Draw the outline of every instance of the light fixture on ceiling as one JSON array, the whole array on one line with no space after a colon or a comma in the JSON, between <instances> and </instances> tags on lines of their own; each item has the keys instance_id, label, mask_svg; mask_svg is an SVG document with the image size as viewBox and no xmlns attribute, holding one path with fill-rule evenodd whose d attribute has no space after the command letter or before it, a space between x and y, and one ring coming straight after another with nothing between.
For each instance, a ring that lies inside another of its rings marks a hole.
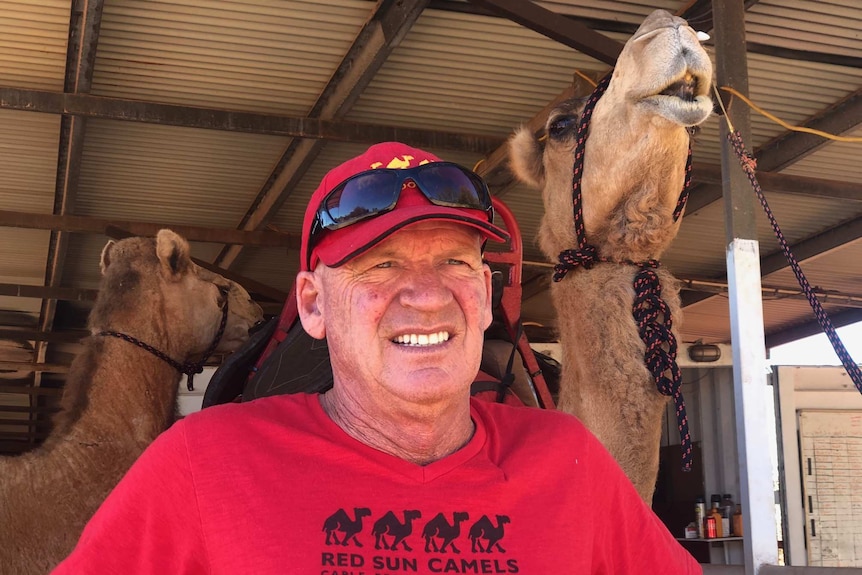
<instances>
[{"instance_id":1,"label":"light fixture on ceiling","mask_svg":"<svg viewBox=\"0 0 862 575\"><path fill-rule=\"evenodd\" d=\"M698 341L688 347L688 353L689 357L692 361L700 363L715 362L721 358L721 350L719 346L714 344L705 344Z\"/></svg>"}]
</instances>

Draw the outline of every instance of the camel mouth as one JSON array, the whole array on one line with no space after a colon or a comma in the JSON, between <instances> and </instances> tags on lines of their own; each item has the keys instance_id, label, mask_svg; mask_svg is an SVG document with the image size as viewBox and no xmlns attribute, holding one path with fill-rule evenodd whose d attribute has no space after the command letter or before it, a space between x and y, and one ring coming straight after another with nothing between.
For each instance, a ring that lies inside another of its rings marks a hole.
<instances>
[{"instance_id":1,"label":"camel mouth","mask_svg":"<svg viewBox=\"0 0 862 575\"><path fill-rule=\"evenodd\" d=\"M678 98L687 102L694 102L698 94L700 83L700 79L691 73L687 73L683 78L672 83L657 94L664 95Z\"/></svg>"}]
</instances>

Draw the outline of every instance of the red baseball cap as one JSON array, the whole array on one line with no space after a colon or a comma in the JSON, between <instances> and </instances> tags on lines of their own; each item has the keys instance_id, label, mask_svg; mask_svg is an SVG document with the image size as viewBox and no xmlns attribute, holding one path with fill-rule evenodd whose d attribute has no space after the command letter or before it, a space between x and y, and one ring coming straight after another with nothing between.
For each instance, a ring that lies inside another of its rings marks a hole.
<instances>
[{"instance_id":1,"label":"red baseball cap","mask_svg":"<svg viewBox=\"0 0 862 575\"><path fill-rule=\"evenodd\" d=\"M309 255L308 248L311 230L319 207L328 193L345 180L359 173L378 168L412 168L426 163L443 161L434 155L398 142L386 142L373 145L361 155L347 161L328 172L312 195L304 216L302 234L300 270L313 270L319 261L330 267L337 267L358 256L396 231L419 221L432 220L452 221L473 227L489 239L503 243L509 239L509 234L489 221L483 210L433 205L421 192L407 186L402 190L395 207L390 211L335 230L324 231Z\"/></svg>"}]
</instances>

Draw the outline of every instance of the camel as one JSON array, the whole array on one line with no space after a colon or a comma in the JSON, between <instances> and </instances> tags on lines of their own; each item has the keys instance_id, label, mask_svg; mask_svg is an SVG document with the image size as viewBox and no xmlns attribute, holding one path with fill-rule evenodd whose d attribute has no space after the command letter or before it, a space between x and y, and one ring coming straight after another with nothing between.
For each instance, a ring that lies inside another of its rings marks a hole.
<instances>
[{"instance_id":1,"label":"camel","mask_svg":"<svg viewBox=\"0 0 862 575\"><path fill-rule=\"evenodd\" d=\"M490 553L495 549L504 554L506 550L498 543L504 536L504 525L510 522L510 517L503 515L496 515L497 524L496 527L487 515L483 515L477 522L472 525L469 531L469 537L471 541L471 549L473 553L481 552ZM484 548L481 542L482 538L486 542Z\"/></svg>"},{"instance_id":2,"label":"camel","mask_svg":"<svg viewBox=\"0 0 862 575\"><path fill-rule=\"evenodd\" d=\"M352 520L344 509L340 509L325 520L323 530L326 534L326 544L347 546L351 540L358 547L364 547L356 537L362 530L363 518L371 516L371 510L368 508L354 508L354 515L355 519ZM341 531L343 535L340 542L338 538L337 531Z\"/></svg>"},{"instance_id":3,"label":"camel","mask_svg":"<svg viewBox=\"0 0 862 575\"><path fill-rule=\"evenodd\" d=\"M461 523L469 519L469 514L466 512L454 512L453 517L453 523L449 524L444 514L442 512L437 515L424 526L422 534L425 539L425 551L429 552L433 549L434 552L445 552L447 545L455 553L460 553L460 550L455 546L454 541L460 536L461 530ZM442 544L438 545L437 540L442 538Z\"/></svg>"},{"instance_id":4,"label":"camel","mask_svg":"<svg viewBox=\"0 0 862 575\"><path fill-rule=\"evenodd\" d=\"M405 539L413 532L412 521L421 517L421 512L417 510L404 510L404 523L400 522L392 511L389 511L374 523L372 533L375 537L375 549L381 549L396 550L398 545L401 544L402 548L407 551L412 551ZM391 542L387 542L386 535L391 535L393 538Z\"/></svg>"},{"instance_id":5,"label":"camel","mask_svg":"<svg viewBox=\"0 0 862 575\"><path fill-rule=\"evenodd\" d=\"M615 457L646 503L650 505L657 478L662 421L669 395L674 396L685 456L690 456L690 439L679 387L675 333L680 317L679 289L675 278L657 262L679 230L688 181L692 128L706 120L714 109L709 95L713 67L695 32L684 20L659 9L651 14L624 46L603 96L601 83L590 100L565 102L548 114L546 143L523 127L510 138L510 167L519 180L542 191L544 214L538 234L539 247L549 259L559 259L551 288L563 357L558 407L579 417ZM634 319L633 311L648 317Z\"/></svg>"},{"instance_id":6,"label":"camel","mask_svg":"<svg viewBox=\"0 0 862 575\"><path fill-rule=\"evenodd\" d=\"M247 338L249 328L263 317L260 308L242 287L191 262L188 242L170 230L161 230L155 238L130 238L106 244L101 255L102 280L99 292L88 320L90 335L82 341L83 349L71 365L61 401L61 410L51 434L41 446L20 456L0 458L0 572L20 574L46 574L72 550L86 522L143 450L175 420L180 372L154 353L113 334L123 334L146 344L179 364L210 353L235 351Z\"/></svg>"}]
</instances>

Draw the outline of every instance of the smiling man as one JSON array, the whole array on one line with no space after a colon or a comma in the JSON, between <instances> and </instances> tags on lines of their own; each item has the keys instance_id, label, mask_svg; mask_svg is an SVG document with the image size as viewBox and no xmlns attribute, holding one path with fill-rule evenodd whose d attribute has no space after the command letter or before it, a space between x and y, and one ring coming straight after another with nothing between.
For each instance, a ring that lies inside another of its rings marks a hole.
<instances>
[{"instance_id":1,"label":"smiling man","mask_svg":"<svg viewBox=\"0 0 862 575\"><path fill-rule=\"evenodd\" d=\"M212 407L179 421L147 450L90 522L73 554L57 569L57 573L140 573L384 575L408 573L551 573L582 574L701 573L700 568L642 501L613 459L576 418L559 412L472 401L469 388L478 372L485 330L491 322L491 272L481 257L485 241L506 241L507 233L494 224L491 199L483 180L467 169L401 143L380 143L329 172L311 198L304 218L300 270L295 281L301 324L312 337L328 339L334 386L322 395L271 396L247 403Z\"/></svg>"}]
</instances>

